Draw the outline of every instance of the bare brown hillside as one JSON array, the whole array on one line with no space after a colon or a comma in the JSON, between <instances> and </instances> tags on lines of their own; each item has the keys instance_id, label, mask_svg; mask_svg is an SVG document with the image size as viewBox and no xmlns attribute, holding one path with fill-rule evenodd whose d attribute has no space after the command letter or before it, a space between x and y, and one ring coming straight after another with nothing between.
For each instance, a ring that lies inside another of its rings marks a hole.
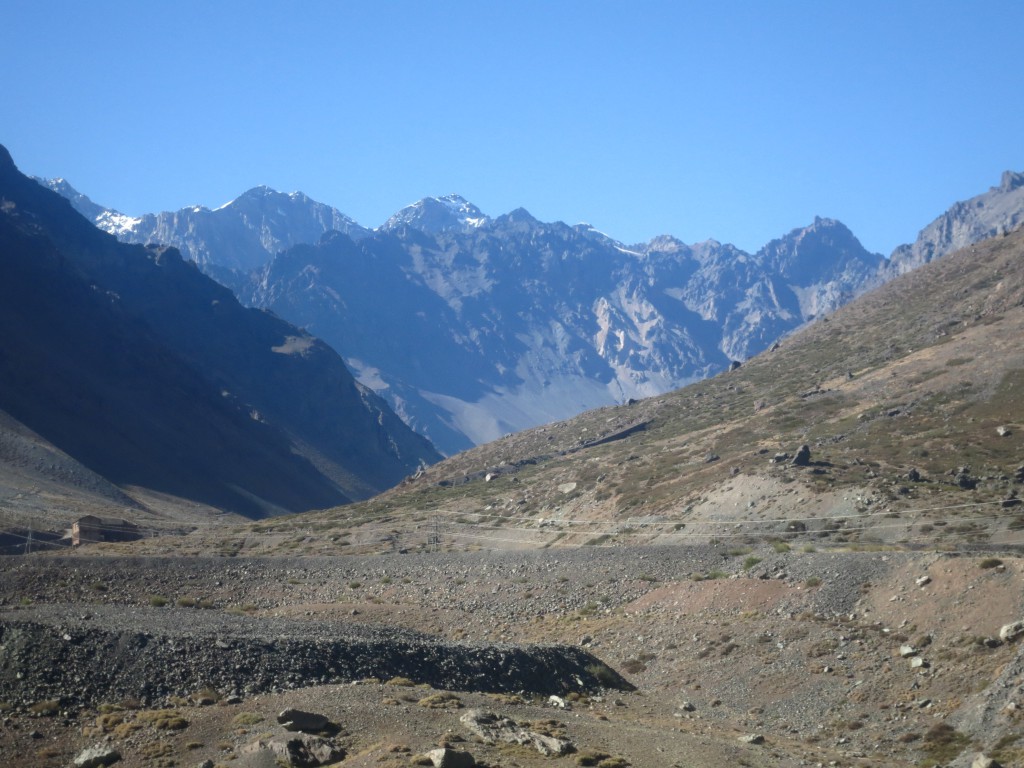
<instances>
[{"instance_id":1,"label":"bare brown hillside","mask_svg":"<svg viewBox=\"0 0 1024 768\"><path fill-rule=\"evenodd\" d=\"M264 552L380 551L404 547L501 548L660 543L751 542L769 537L844 545L958 548L965 545L1006 546L1024 542L1024 508L1017 499L1024 479L1024 347L1024 231L985 242L906 274L777 345L738 369L661 397L586 413L574 419L523 432L448 459L371 501L322 513L265 521L230 536L231 547ZM797 467L791 460L804 443L810 447L809 463ZM201 535L194 546L207 547Z\"/></svg>"}]
</instances>

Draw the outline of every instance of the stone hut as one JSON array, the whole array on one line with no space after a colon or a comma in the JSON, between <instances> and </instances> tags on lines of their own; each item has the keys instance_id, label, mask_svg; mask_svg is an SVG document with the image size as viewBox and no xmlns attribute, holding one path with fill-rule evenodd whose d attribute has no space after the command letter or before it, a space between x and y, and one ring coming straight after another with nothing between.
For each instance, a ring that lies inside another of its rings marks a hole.
<instances>
[{"instance_id":1,"label":"stone hut","mask_svg":"<svg viewBox=\"0 0 1024 768\"><path fill-rule=\"evenodd\" d=\"M85 543L134 541L142 537L141 531L137 525L124 519L108 518L103 518L93 515L86 515L72 523L72 546L78 546Z\"/></svg>"}]
</instances>

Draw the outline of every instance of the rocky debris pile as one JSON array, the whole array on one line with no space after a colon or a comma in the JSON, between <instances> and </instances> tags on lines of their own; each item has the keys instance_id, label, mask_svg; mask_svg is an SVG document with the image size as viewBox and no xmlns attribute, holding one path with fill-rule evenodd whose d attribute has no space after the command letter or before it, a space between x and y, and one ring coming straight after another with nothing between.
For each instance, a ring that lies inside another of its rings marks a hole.
<instances>
[{"instance_id":1,"label":"rocky debris pile","mask_svg":"<svg viewBox=\"0 0 1024 768\"><path fill-rule=\"evenodd\" d=\"M130 697L149 704L209 687L221 692L251 694L337 682L403 677L441 689L468 691L554 693L594 690L615 685L626 688L629 684L591 654L575 646L456 645L428 635L392 629L375 629L351 623L284 624L273 620L231 616L206 617L204 612L194 612L188 627L168 625L168 614L158 609L117 610L106 606L94 606L88 620L70 618L71 608L53 605L0 612L0 685L22 703L51 699L87 706Z\"/></svg>"},{"instance_id":2,"label":"rocky debris pile","mask_svg":"<svg viewBox=\"0 0 1024 768\"><path fill-rule=\"evenodd\" d=\"M571 740L560 736L541 733L524 727L509 718L473 708L459 719L473 735L487 744L502 742L533 747L543 755L556 757L575 752L576 747Z\"/></svg>"},{"instance_id":3,"label":"rocky debris pile","mask_svg":"<svg viewBox=\"0 0 1024 768\"><path fill-rule=\"evenodd\" d=\"M329 740L318 736L303 734L294 737L262 739L240 749L240 755L257 757L264 756L274 759L274 765L282 765L288 768L314 768L333 764L346 758L346 751Z\"/></svg>"},{"instance_id":4,"label":"rocky debris pile","mask_svg":"<svg viewBox=\"0 0 1024 768\"><path fill-rule=\"evenodd\" d=\"M336 763L346 758L346 750L331 737L341 732L341 728L324 715L293 708L288 708L277 715L278 723L290 734L283 736L268 736L246 745L239 750L243 766L269 765L290 768L315 768ZM291 736L292 732L300 735Z\"/></svg>"}]
</instances>

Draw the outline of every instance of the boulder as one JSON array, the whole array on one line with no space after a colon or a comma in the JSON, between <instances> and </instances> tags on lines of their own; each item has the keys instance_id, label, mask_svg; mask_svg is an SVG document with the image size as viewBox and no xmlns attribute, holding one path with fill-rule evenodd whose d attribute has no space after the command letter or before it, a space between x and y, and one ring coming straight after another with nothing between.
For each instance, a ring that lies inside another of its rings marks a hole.
<instances>
[{"instance_id":1,"label":"boulder","mask_svg":"<svg viewBox=\"0 0 1024 768\"><path fill-rule=\"evenodd\" d=\"M326 716L290 708L279 713L277 720L286 730L307 733L318 733L324 730L330 722Z\"/></svg>"},{"instance_id":2,"label":"boulder","mask_svg":"<svg viewBox=\"0 0 1024 768\"><path fill-rule=\"evenodd\" d=\"M957 486L965 490L974 490L978 484L978 480L970 475L965 471L960 471L954 477L954 481Z\"/></svg>"},{"instance_id":3,"label":"boulder","mask_svg":"<svg viewBox=\"0 0 1024 768\"><path fill-rule=\"evenodd\" d=\"M502 742L534 747L537 751L546 756L560 756L577 751L575 745L568 739L542 734L524 728L511 719L477 709L472 709L459 718L472 734L488 744Z\"/></svg>"},{"instance_id":4,"label":"boulder","mask_svg":"<svg viewBox=\"0 0 1024 768\"><path fill-rule=\"evenodd\" d=\"M469 752L455 750L448 748L437 748L426 753L426 757L431 760L434 768L474 768L476 764L475 760Z\"/></svg>"},{"instance_id":5,"label":"boulder","mask_svg":"<svg viewBox=\"0 0 1024 768\"><path fill-rule=\"evenodd\" d=\"M904 644L900 646L899 653L902 658L906 658L916 656L918 652L918 650L912 646Z\"/></svg>"},{"instance_id":6,"label":"boulder","mask_svg":"<svg viewBox=\"0 0 1024 768\"><path fill-rule=\"evenodd\" d=\"M1000 764L992 758L988 757L982 753L979 753L971 764L971 768L1001 768Z\"/></svg>"},{"instance_id":7,"label":"boulder","mask_svg":"<svg viewBox=\"0 0 1024 768\"><path fill-rule=\"evenodd\" d=\"M314 768L338 762L344 759L346 755L345 751L326 738L305 734L293 738L262 740L249 745L242 750L243 754L267 756L271 752L276 760L289 768Z\"/></svg>"},{"instance_id":8,"label":"boulder","mask_svg":"<svg viewBox=\"0 0 1024 768\"><path fill-rule=\"evenodd\" d=\"M1007 642L1012 642L1020 638L1024 633L1024 620L1019 620L1005 625L1000 628L999 635L1000 640Z\"/></svg>"},{"instance_id":9,"label":"boulder","mask_svg":"<svg viewBox=\"0 0 1024 768\"><path fill-rule=\"evenodd\" d=\"M108 746L98 745L85 750L78 755L73 762L74 768L100 768L103 766L109 766L121 760L121 755L117 750Z\"/></svg>"},{"instance_id":10,"label":"boulder","mask_svg":"<svg viewBox=\"0 0 1024 768\"><path fill-rule=\"evenodd\" d=\"M810 451L809 445L805 444L800 446L790 463L795 466L808 466L810 463L811 452Z\"/></svg>"},{"instance_id":11,"label":"boulder","mask_svg":"<svg viewBox=\"0 0 1024 768\"><path fill-rule=\"evenodd\" d=\"M754 745L759 745L765 742L764 736L760 734L747 734L737 738L742 743Z\"/></svg>"}]
</instances>

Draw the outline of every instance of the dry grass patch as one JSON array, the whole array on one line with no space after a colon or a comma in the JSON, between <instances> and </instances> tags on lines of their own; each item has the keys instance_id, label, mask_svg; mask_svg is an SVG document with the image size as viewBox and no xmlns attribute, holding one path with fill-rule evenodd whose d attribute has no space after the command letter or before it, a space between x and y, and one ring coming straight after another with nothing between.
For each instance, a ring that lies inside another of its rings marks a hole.
<instances>
[{"instance_id":1,"label":"dry grass patch","mask_svg":"<svg viewBox=\"0 0 1024 768\"><path fill-rule=\"evenodd\" d=\"M427 696L421 699L417 702L419 706L431 709L459 709L463 707L463 703L459 697L452 693L442 691Z\"/></svg>"}]
</instances>

